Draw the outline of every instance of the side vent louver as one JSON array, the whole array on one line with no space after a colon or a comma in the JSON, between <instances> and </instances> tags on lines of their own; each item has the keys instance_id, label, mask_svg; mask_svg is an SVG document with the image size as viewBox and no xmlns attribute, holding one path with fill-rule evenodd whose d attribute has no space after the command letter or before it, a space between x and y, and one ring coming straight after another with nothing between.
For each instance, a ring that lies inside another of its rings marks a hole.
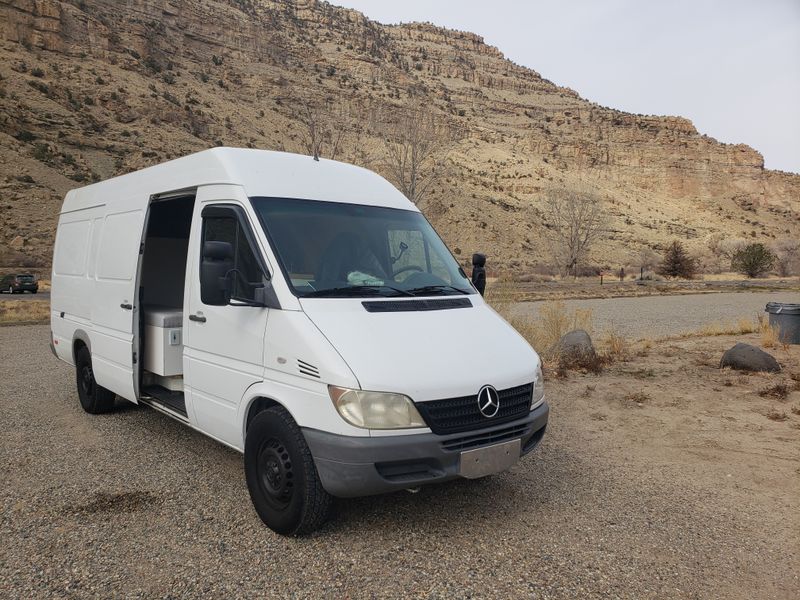
<instances>
[{"instance_id":1,"label":"side vent louver","mask_svg":"<svg viewBox=\"0 0 800 600\"><path fill-rule=\"evenodd\" d=\"M315 378L319 378L320 376L318 368L302 360L298 359L297 361L298 367L299 372L304 375L310 376Z\"/></svg>"}]
</instances>

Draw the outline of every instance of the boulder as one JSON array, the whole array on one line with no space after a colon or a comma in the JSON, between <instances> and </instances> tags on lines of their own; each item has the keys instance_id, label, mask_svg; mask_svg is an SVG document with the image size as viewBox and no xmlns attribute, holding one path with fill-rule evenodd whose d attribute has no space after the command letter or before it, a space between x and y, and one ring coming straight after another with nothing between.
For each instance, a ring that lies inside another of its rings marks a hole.
<instances>
[{"instance_id":1,"label":"boulder","mask_svg":"<svg viewBox=\"0 0 800 600\"><path fill-rule=\"evenodd\" d=\"M597 355L590 336L585 330L580 329L567 332L557 343L554 349L559 358L559 362L562 367L596 368L597 362Z\"/></svg>"},{"instance_id":2,"label":"boulder","mask_svg":"<svg viewBox=\"0 0 800 600\"><path fill-rule=\"evenodd\" d=\"M752 345L738 342L735 346L725 352L722 357L720 364L720 368L729 367L736 370L741 370L759 372L781 372L781 367L773 356Z\"/></svg>"}]
</instances>

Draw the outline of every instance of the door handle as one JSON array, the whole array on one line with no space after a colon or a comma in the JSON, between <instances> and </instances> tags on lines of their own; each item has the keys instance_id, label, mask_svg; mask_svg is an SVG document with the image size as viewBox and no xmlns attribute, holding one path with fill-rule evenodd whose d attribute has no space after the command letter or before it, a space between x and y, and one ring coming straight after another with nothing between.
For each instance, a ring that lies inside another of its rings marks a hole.
<instances>
[{"instance_id":1,"label":"door handle","mask_svg":"<svg viewBox=\"0 0 800 600\"><path fill-rule=\"evenodd\" d=\"M127 303L123 303L119 306L123 309L128 310L132 310L133 307L132 304Z\"/></svg>"},{"instance_id":2,"label":"door handle","mask_svg":"<svg viewBox=\"0 0 800 600\"><path fill-rule=\"evenodd\" d=\"M189 314L189 320L197 322L204 323L207 321L206 317L202 315L191 314L190 316Z\"/></svg>"}]
</instances>

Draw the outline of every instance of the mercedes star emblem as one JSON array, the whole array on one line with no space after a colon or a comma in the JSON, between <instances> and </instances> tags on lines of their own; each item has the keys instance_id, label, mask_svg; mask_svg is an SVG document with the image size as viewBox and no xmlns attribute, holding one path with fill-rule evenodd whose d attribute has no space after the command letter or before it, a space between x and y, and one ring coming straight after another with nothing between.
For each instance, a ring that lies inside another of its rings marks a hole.
<instances>
[{"instance_id":1,"label":"mercedes star emblem","mask_svg":"<svg viewBox=\"0 0 800 600\"><path fill-rule=\"evenodd\" d=\"M478 406L480 411L483 416L489 418L493 417L498 413L500 405L498 392L492 385L485 385L480 390L477 397Z\"/></svg>"}]
</instances>

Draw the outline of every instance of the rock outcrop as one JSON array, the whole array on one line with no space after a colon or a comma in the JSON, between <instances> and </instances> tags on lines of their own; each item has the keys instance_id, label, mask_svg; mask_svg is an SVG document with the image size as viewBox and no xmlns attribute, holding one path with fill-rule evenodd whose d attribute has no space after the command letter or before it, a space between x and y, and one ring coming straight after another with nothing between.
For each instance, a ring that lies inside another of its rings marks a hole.
<instances>
[{"instance_id":1,"label":"rock outcrop","mask_svg":"<svg viewBox=\"0 0 800 600\"><path fill-rule=\"evenodd\" d=\"M323 108L333 130L346 132L337 157L381 170L381 145L393 116L411 101L420 101L454 133L455 141L447 156L447 172L419 205L465 262L474 250L488 253L490 267L520 272L549 261L543 240L547 225L543 214L544 190L551 186L591 186L604 198L613 226L591 256L595 264L620 266L646 246L658 250L675 237L698 249L714 233L765 240L800 235L800 176L766 170L761 155L748 146L722 144L702 134L685 118L635 115L597 105L510 61L476 34L443 29L430 24L380 25L351 10L314 1L230 0L0 0L0 205L0 250L21 234L27 241L24 251L46 263L51 252L56 214L65 190L218 144L305 151L307 105Z\"/></svg>"}]
</instances>

